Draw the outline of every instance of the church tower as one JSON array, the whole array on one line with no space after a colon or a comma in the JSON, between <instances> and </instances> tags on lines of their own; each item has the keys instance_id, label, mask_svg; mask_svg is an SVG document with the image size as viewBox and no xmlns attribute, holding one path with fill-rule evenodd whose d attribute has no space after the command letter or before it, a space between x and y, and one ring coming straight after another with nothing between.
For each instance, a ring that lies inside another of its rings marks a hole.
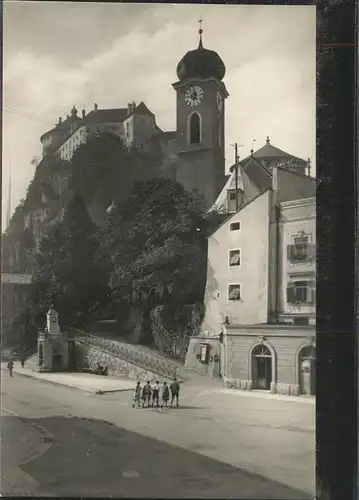
<instances>
[{"instance_id":1,"label":"church tower","mask_svg":"<svg viewBox=\"0 0 359 500\"><path fill-rule=\"evenodd\" d=\"M177 113L176 142L177 168L176 179L189 191L197 190L204 198L207 208L210 208L223 188L225 179L225 100L229 95L222 80L225 74L225 65L217 53L203 47L202 36L203 30L199 29L200 36L198 48L189 52L182 58L177 67L178 81L172 85L177 93Z\"/></svg>"}]
</instances>

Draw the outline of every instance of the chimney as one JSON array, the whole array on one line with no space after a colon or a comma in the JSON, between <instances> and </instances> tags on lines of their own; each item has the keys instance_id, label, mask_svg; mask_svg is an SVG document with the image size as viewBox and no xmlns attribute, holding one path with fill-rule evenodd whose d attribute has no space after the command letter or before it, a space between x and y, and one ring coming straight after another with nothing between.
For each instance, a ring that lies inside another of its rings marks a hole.
<instances>
[{"instance_id":1,"label":"chimney","mask_svg":"<svg viewBox=\"0 0 359 500\"><path fill-rule=\"evenodd\" d=\"M133 100L132 105L132 111L134 111L136 107L136 104Z\"/></svg>"},{"instance_id":2,"label":"chimney","mask_svg":"<svg viewBox=\"0 0 359 500\"><path fill-rule=\"evenodd\" d=\"M98 104L96 103L94 103L94 110L97 111L98 111Z\"/></svg>"},{"instance_id":3,"label":"chimney","mask_svg":"<svg viewBox=\"0 0 359 500\"><path fill-rule=\"evenodd\" d=\"M86 115L85 109L82 109L82 119L84 119Z\"/></svg>"},{"instance_id":4,"label":"chimney","mask_svg":"<svg viewBox=\"0 0 359 500\"><path fill-rule=\"evenodd\" d=\"M62 117L59 117L58 125L59 124L63 123L62 122Z\"/></svg>"},{"instance_id":5,"label":"chimney","mask_svg":"<svg viewBox=\"0 0 359 500\"><path fill-rule=\"evenodd\" d=\"M128 103L127 112L128 117L132 112L133 108L133 103Z\"/></svg>"}]
</instances>

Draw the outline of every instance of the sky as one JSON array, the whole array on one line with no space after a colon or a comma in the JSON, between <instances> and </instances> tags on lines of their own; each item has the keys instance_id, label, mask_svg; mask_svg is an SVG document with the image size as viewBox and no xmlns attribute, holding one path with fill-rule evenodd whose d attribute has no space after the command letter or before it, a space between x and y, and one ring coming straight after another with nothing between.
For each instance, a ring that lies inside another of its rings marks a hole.
<instances>
[{"instance_id":1,"label":"sky","mask_svg":"<svg viewBox=\"0 0 359 500\"><path fill-rule=\"evenodd\" d=\"M65 118L75 103L78 110L92 111L95 101L100 108L123 108L130 102L144 102L155 115L158 126L163 130L175 130L176 116L176 97L172 84L177 80L176 67L183 54L198 47L198 20L203 19L203 47L217 51L227 67L224 81L230 95L226 102L226 169L234 162L233 143L238 142L241 159L264 144L268 135L272 144L289 153L305 159L310 158L315 169L316 68L315 63L316 30L315 6L276 6L149 4L132 3L126 4L4 1L3 6L3 132L2 221L4 229L8 199L10 163L12 175L11 203L13 211L24 196L35 171L31 159L41 156L40 136L54 126L60 116Z\"/></svg>"}]
</instances>

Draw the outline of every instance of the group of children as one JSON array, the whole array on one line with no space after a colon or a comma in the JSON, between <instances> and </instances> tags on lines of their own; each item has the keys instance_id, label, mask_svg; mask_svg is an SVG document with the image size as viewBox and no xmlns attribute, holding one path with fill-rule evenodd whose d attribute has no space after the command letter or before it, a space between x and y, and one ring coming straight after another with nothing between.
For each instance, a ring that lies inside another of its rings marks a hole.
<instances>
[{"instance_id":1,"label":"group of children","mask_svg":"<svg viewBox=\"0 0 359 500\"><path fill-rule=\"evenodd\" d=\"M150 381L149 381L141 387L141 382L138 381L134 391L133 404L132 403L133 409L135 406L140 407L142 403L142 408L147 405L147 407L154 406L163 408L168 406L171 392L171 408L176 400L176 406L179 406L179 397L180 385L176 378L175 378L169 387L165 380L161 388L158 380L152 388Z\"/></svg>"}]
</instances>

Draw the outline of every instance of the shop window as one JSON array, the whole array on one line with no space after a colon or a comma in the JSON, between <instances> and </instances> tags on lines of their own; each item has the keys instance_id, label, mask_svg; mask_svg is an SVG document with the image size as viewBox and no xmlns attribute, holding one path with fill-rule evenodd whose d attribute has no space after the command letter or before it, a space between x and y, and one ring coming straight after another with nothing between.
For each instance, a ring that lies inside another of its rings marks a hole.
<instances>
[{"instance_id":1,"label":"shop window","mask_svg":"<svg viewBox=\"0 0 359 500\"><path fill-rule=\"evenodd\" d=\"M235 249L237 250L231 250L229 253L229 263L230 267L235 266L240 266L240 249Z\"/></svg>"},{"instance_id":2,"label":"shop window","mask_svg":"<svg viewBox=\"0 0 359 500\"><path fill-rule=\"evenodd\" d=\"M228 297L230 301L237 301L241 300L241 289L240 284L233 284L228 286Z\"/></svg>"}]
</instances>

